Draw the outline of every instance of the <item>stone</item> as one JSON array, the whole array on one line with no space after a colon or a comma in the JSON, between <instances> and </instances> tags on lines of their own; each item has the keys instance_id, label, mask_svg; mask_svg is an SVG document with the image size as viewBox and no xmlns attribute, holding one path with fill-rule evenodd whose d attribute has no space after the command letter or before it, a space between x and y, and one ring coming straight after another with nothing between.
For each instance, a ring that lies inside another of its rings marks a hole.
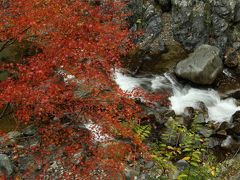
<instances>
[{"instance_id":1,"label":"stone","mask_svg":"<svg viewBox=\"0 0 240 180\"><path fill-rule=\"evenodd\" d=\"M240 111L236 111L232 116L230 122L235 123L240 123Z\"/></svg>"},{"instance_id":2,"label":"stone","mask_svg":"<svg viewBox=\"0 0 240 180\"><path fill-rule=\"evenodd\" d=\"M240 89L236 89L234 90L228 91L225 93L225 97L227 98L231 98L240 99Z\"/></svg>"},{"instance_id":3,"label":"stone","mask_svg":"<svg viewBox=\"0 0 240 180\"><path fill-rule=\"evenodd\" d=\"M149 169L153 168L155 164L154 161L147 161L146 163L145 161L144 168Z\"/></svg>"},{"instance_id":4,"label":"stone","mask_svg":"<svg viewBox=\"0 0 240 180\"><path fill-rule=\"evenodd\" d=\"M230 68L234 68L238 66L240 58L240 53L236 50L233 48L229 48L226 53L224 57L224 64L228 67Z\"/></svg>"},{"instance_id":5,"label":"stone","mask_svg":"<svg viewBox=\"0 0 240 180\"><path fill-rule=\"evenodd\" d=\"M235 16L235 11L237 10L235 10L237 2L236 0L213 0L212 4L213 8L214 15L215 14L216 14L225 19L229 21L233 21Z\"/></svg>"},{"instance_id":6,"label":"stone","mask_svg":"<svg viewBox=\"0 0 240 180\"><path fill-rule=\"evenodd\" d=\"M203 113L199 113L196 117L195 121L200 124L205 124L206 123L206 119Z\"/></svg>"},{"instance_id":7,"label":"stone","mask_svg":"<svg viewBox=\"0 0 240 180\"><path fill-rule=\"evenodd\" d=\"M198 109L197 109L200 113L201 114L203 115L206 120L209 116L208 111L208 110L207 106L204 104L205 103L201 101L197 103L197 105Z\"/></svg>"},{"instance_id":8,"label":"stone","mask_svg":"<svg viewBox=\"0 0 240 180\"><path fill-rule=\"evenodd\" d=\"M214 137L210 137L208 143L208 147L213 149L214 148L217 146L220 146L222 142L222 139L216 138Z\"/></svg>"},{"instance_id":9,"label":"stone","mask_svg":"<svg viewBox=\"0 0 240 180\"><path fill-rule=\"evenodd\" d=\"M13 166L11 161L8 156L4 154L0 154L0 171L1 173L6 175L8 177L10 177L13 173Z\"/></svg>"},{"instance_id":10,"label":"stone","mask_svg":"<svg viewBox=\"0 0 240 180\"><path fill-rule=\"evenodd\" d=\"M240 148L240 143L234 139L233 138L232 136L227 136L225 140L222 141L221 146L222 148L230 150L236 149Z\"/></svg>"},{"instance_id":11,"label":"stone","mask_svg":"<svg viewBox=\"0 0 240 180\"><path fill-rule=\"evenodd\" d=\"M184 110L183 117L183 124L188 128L186 129L190 129L191 128L194 116L194 108L190 107L186 107Z\"/></svg>"},{"instance_id":12,"label":"stone","mask_svg":"<svg viewBox=\"0 0 240 180\"><path fill-rule=\"evenodd\" d=\"M169 109L165 110L162 112L160 112L160 115L158 119L157 120L160 124L164 124L168 121L170 117L173 117L173 119L176 115L174 111L172 110L167 110Z\"/></svg>"},{"instance_id":13,"label":"stone","mask_svg":"<svg viewBox=\"0 0 240 180\"><path fill-rule=\"evenodd\" d=\"M234 135L235 134L240 135L240 123L233 123L231 128L227 129L228 136L229 135Z\"/></svg>"},{"instance_id":14,"label":"stone","mask_svg":"<svg viewBox=\"0 0 240 180\"><path fill-rule=\"evenodd\" d=\"M240 42L240 24L238 23L237 25L233 26L231 34L231 38L233 42Z\"/></svg>"},{"instance_id":15,"label":"stone","mask_svg":"<svg viewBox=\"0 0 240 180\"><path fill-rule=\"evenodd\" d=\"M223 68L222 60L220 59L219 54L220 51L217 47L208 45L202 45L196 49L188 58L179 62L176 67L175 72L177 76L191 81L197 84L205 85L209 85L213 83L217 77L221 72Z\"/></svg>"},{"instance_id":16,"label":"stone","mask_svg":"<svg viewBox=\"0 0 240 180\"><path fill-rule=\"evenodd\" d=\"M189 167L189 163L187 161L183 160L180 160L175 163L175 164L177 167L179 171L183 171L185 169Z\"/></svg>"}]
</instances>

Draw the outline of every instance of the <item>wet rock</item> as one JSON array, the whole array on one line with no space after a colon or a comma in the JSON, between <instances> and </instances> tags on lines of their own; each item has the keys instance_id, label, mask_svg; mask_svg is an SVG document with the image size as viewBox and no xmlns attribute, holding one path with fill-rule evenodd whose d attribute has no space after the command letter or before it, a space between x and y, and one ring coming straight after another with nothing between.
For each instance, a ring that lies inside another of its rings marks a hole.
<instances>
[{"instance_id":1,"label":"wet rock","mask_svg":"<svg viewBox=\"0 0 240 180\"><path fill-rule=\"evenodd\" d=\"M160 116L159 117L157 120L160 124L164 124L168 121L170 117L173 117L173 119L176 115L174 111L172 110L164 110L164 111L159 113Z\"/></svg>"},{"instance_id":2,"label":"wet rock","mask_svg":"<svg viewBox=\"0 0 240 180\"><path fill-rule=\"evenodd\" d=\"M227 136L227 131L225 130L220 130L218 131L213 135L220 138L221 136L222 138Z\"/></svg>"},{"instance_id":3,"label":"wet rock","mask_svg":"<svg viewBox=\"0 0 240 180\"><path fill-rule=\"evenodd\" d=\"M214 148L217 146L220 146L222 142L222 139L220 138L210 137L208 143L208 147L213 149Z\"/></svg>"},{"instance_id":4,"label":"wet rock","mask_svg":"<svg viewBox=\"0 0 240 180\"><path fill-rule=\"evenodd\" d=\"M189 163L187 161L183 160L180 160L175 163L175 164L177 167L179 171L183 171L185 169L189 167Z\"/></svg>"},{"instance_id":5,"label":"wet rock","mask_svg":"<svg viewBox=\"0 0 240 180\"><path fill-rule=\"evenodd\" d=\"M219 49L216 47L208 45L202 45L196 49L188 58L178 63L175 70L176 75L180 77L191 81L198 84L207 85L212 84L217 77L221 72L223 67L222 61L219 56Z\"/></svg>"},{"instance_id":6,"label":"wet rock","mask_svg":"<svg viewBox=\"0 0 240 180\"><path fill-rule=\"evenodd\" d=\"M240 123L240 111L238 111L233 114L231 119L230 122L235 123Z\"/></svg>"},{"instance_id":7,"label":"wet rock","mask_svg":"<svg viewBox=\"0 0 240 180\"><path fill-rule=\"evenodd\" d=\"M231 98L240 99L240 89L233 89L235 90L230 90L225 92L222 96L224 98Z\"/></svg>"},{"instance_id":8,"label":"wet rock","mask_svg":"<svg viewBox=\"0 0 240 180\"><path fill-rule=\"evenodd\" d=\"M154 161L147 161L146 163L145 161L144 168L149 169L153 168L155 164Z\"/></svg>"},{"instance_id":9,"label":"wet rock","mask_svg":"<svg viewBox=\"0 0 240 180\"><path fill-rule=\"evenodd\" d=\"M234 139L233 138L232 136L227 136L227 137L223 142L222 140L221 146L222 148L230 150L238 149L240 147L240 143Z\"/></svg>"},{"instance_id":10,"label":"wet rock","mask_svg":"<svg viewBox=\"0 0 240 180\"><path fill-rule=\"evenodd\" d=\"M212 136L220 138L224 138L228 135L227 131L230 127L231 129L231 124L227 122L223 122L219 124L218 127L216 127L215 131Z\"/></svg>"},{"instance_id":11,"label":"wet rock","mask_svg":"<svg viewBox=\"0 0 240 180\"><path fill-rule=\"evenodd\" d=\"M13 166L11 161L8 156L4 154L0 154L0 174L3 174L7 176L8 177L10 177L13 173Z\"/></svg>"},{"instance_id":12,"label":"wet rock","mask_svg":"<svg viewBox=\"0 0 240 180\"><path fill-rule=\"evenodd\" d=\"M232 68L237 67L239 63L240 57L240 53L236 50L232 48L229 48L227 51L226 55L224 56L225 60L224 58L224 63L227 67Z\"/></svg>"},{"instance_id":13,"label":"wet rock","mask_svg":"<svg viewBox=\"0 0 240 180\"><path fill-rule=\"evenodd\" d=\"M231 36L230 36L232 41L235 42L240 42L240 24L238 23L237 25L233 26L231 34Z\"/></svg>"},{"instance_id":14,"label":"wet rock","mask_svg":"<svg viewBox=\"0 0 240 180\"><path fill-rule=\"evenodd\" d=\"M240 135L240 123L233 123L231 129L230 127L227 131L229 135L234 135L235 134Z\"/></svg>"},{"instance_id":15,"label":"wet rock","mask_svg":"<svg viewBox=\"0 0 240 180\"><path fill-rule=\"evenodd\" d=\"M209 116L208 113L208 109L206 105L205 106L204 102L201 101L197 103L197 105L199 113L201 113L204 117L206 120Z\"/></svg>"},{"instance_id":16,"label":"wet rock","mask_svg":"<svg viewBox=\"0 0 240 180\"><path fill-rule=\"evenodd\" d=\"M231 124L225 121L221 123L220 123L217 128L216 131L219 131L229 129L227 128L231 127Z\"/></svg>"},{"instance_id":17,"label":"wet rock","mask_svg":"<svg viewBox=\"0 0 240 180\"><path fill-rule=\"evenodd\" d=\"M194 116L194 108L190 107L186 107L184 110L183 117L183 124L188 128L186 129L190 129L191 128Z\"/></svg>"},{"instance_id":18,"label":"wet rock","mask_svg":"<svg viewBox=\"0 0 240 180\"><path fill-rule=\"evenodd\" d=\"M205 124L206 123L206 119L203 113L200 113L196 116L195 121L199 124Z\"/></svg>"}]
</instances>

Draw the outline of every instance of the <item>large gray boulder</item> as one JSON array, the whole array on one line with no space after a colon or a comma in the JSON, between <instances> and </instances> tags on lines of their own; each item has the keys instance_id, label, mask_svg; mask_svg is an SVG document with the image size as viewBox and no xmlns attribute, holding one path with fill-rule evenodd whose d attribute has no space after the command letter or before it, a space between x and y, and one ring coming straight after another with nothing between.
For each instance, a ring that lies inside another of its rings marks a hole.
<instances>
[{"instance_id":1,"label":"large gray boulder","mask_svg":"<svg viewBox=\"0 0 240 180\"><path fill-rule=\"evenodd\" d=\"M218 47L207 45L202 45L196 49L188 58L179 62L176 67L175 72L177 76L191 81L198 84L207 85L212 84L221 71L222 71L223 65L221 58L219 56L220 51Z\"/></svg>"}]
</instances>

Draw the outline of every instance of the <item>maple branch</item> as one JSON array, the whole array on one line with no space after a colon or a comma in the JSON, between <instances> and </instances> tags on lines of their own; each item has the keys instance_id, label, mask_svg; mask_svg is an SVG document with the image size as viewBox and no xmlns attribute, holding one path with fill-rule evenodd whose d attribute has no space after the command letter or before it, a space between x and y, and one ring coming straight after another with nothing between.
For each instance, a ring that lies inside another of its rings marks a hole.
<instances>
[{"instance_id":1,"label":"maple branch","mask_svg":"<svg viewBox=\"0 0 240 180\"><path fill-rule=\"evenodd\" d=\"M2 51L9 46L17 41L17 39L15 38L11 38L5 42L0 49L0 53ZM32 27L33 26L30 26L28 27L18 34L23 34L24 33Z\"/></svg>"},{"instance_id":2,"label":"maple branch","mask_svg":"<svg viewBox=\"0 0 240 180\"><path fill-rule=\"evenodd\" d=\"M14 41L14 38L11 38L5 42L0 49L0 52L10 45L14 43L16 40L16 38ZM12 41L12 42L11 43L11 41Z\"/></svg>"},{"instance_id":3,"label":"maple branch","mask_svg":"<svg viewBox=\"0 0 240 180\"><path fill-rule=\"evenodd\" d=\"M4 117L7 110L10 104L11 103L7 103L4 108L0 115L0 119L2 119Z\"/></svg>"}]
</instances>

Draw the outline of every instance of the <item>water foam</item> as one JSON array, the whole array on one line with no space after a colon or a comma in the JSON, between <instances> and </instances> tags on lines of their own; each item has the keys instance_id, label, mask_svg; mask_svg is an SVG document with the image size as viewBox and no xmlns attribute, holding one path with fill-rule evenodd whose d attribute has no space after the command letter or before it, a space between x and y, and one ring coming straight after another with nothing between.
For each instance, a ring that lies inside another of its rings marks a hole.
<instances>
[{"instance_id":1,"label":"water foam","mask_svg":"<svg viewBox=\"0 0 240 180\"><path fill-rule=\"evenodd\" d=\"M164 76L140 77L134 77L123 74L119 71L117 71L114 76L116 82L123 91L130 93L135 89L133 88L145 87L142 85L148 86L152 91L156 91L161 89L165 89L171 87L173 94L169 99L171 103L171 107L175 112L175 113L179 115L183 113L185 107L192 107L197 108L200 101L204 103L208 109L209 115L209 119L218 122L229 121L231 117L236 111L240 109L236 104L235 99L230 98L226 99L221 99L219 93L212 89L201 89L193 88L189 86L183 86L180 84L172 77L167 74Z\"/></svg>"}]
</instances>

